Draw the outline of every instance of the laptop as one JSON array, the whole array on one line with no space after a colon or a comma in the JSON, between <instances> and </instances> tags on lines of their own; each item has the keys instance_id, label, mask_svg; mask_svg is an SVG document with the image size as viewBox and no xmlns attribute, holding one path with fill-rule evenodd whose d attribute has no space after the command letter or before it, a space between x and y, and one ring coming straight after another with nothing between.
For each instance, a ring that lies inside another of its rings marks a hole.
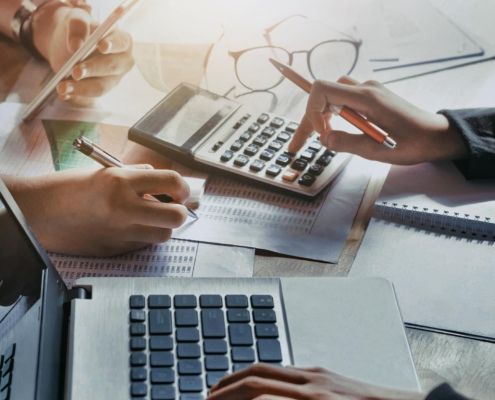
<instances>
[{"instance_id":1,"label":"laptop","mask_svg":"<svg viewBox=\"0 0 495 400\"><path fill-rule=\"evenodd\" d=\"M275 365L320 366L373 384L417 392L420 388L392 286L383 279L307 278L200 279L174 278L83 278L69 291L43 249L28 228L26 222L5 186L0 182L0 399L174 399L189 400L205 398L209 387L226 375L260 361Z\"/></svg>"}]
</instances>

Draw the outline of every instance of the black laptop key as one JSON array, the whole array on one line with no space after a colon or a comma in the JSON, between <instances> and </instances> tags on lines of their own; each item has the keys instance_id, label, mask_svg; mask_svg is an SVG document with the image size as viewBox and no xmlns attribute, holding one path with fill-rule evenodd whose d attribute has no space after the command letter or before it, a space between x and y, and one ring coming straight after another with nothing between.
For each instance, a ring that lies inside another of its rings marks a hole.
<instances>
[{"instance_id":1,"label":"black laptop key","mask_svg":"<svg viewBox=\"0 0 495 400\"><path fill-rule=\"evenodd\" d=\"M149 340L149 344L150 350L157 350L168 351L173 349L173 340L171 336L152 336Z\"/></svg>"},{"instance_id":2,"label":"black laptop key","mask_svg":"<svg viewBox=\"0 0 495 400\"><path fill-rule=\"evenodd\" d=\"M134 337L130 339L130 350L133 351L141 351L146 349L146 341L144 338L140 337Z\"/></svg>"},{"instance_id":3,"label":"black laptop key","mask_svg":"<svg viewBox=\"0 0 495 400\"><path fill-rule=\"evenodd\" d=\"M193 360L185 359L183 360L179 360L178 365L178 373L181 375L201 375L202 371L202 366L200 361L198 360Z\"/></svg>"},{"instance_id":4,"label":"black laptop key","mask_svg":"<svg viewBox=\"0 0 495 400\"><path fill-rule=\"evenodd\" d=\"M255 360L255 355L254 351L252 347L232 347L231 352L231 358L234 363L237 362L254 362Z\"/></svg>"},{"instance_id":5,"label":"black laptop key","mask_svg":"<svg viewBox=\"0 0 495 400\"><path fill-rule=\"evenodd\" d=\"M131 295L129 299L129 307L133 309L141 309L145 307L145 297L141 295Z\"/></svg>"},{"instance_id":6,"label":"black laptop key","mask_svg":"<svg viewBox=\"0 0 495 400\"><path fill-rule=\"evenodd\" d=\"M215 371L213 372L208 372L206 375L206 377L207 387L210 388L217 384L218 382L226 376L226 372L219 372Z\"/></svg>"},{"instance_id":7,"label":"black laptop key","mask_svg":"<svg viewBox=\"0 0 495 400\"><path fill-rule=\"evenodd\" d=\"M207 371L227 371L229 367L229 364L228 359L226 356L216 355L209 355L205 357L205 367Z\"/></svg>"},{"instance_id":8,"label":"black laptop key","mask_svg":"<svg viewBox=\"0 0 495 400\"><path fill-rule=\"evenodd\" d=\"M202 331L204 338L223 338L226 336L225 327L225 320L223 311L220 309L205 309L201 311Z\"/></svg>"},{"instance_id":9,"label":"black laptop key","mask_svg":"<svg viewBox=\"0 0 495 400\"><path fill-rule=\"evenodd\" d=\"M237 372L244 369L248 368L253 364L251 363L234 363L233 366L233 372Z\"/></svg>"},{"instance_id":10,"label":"black laptop key","mask_svg":"<svg viewBox=\"0 0 495 400\"><path fill-rule=\"evenodd\" d=\"M146 365L146 354L142 352L134 352L136 353L131 353L130 358L130 362L131 366L142 366Z\"/></svg>"},{"instance_id":11,"label":"black laptop key","mask_svg":"<svg viewBox=\"0 0 495 400\"><path fill-rule=\"evenodd\" d=\"M201 295L200 298L200 307L203 308L221 308L223 305L222 297L219 295Z\"/></svg>"},{"instance_id":12,"label":"black laptop key","mask_svg":"<svg viewBox=\"0 0 495 400\"><path fill-rule=\"evenodd\" d=\"M175 373L173 368L154 368L151 370L150 377L151 383L156 384L169 384L174 383L175 379Z\"/></svg>"},{"instance_id":13,"label":"black laptop key","mask_svg":"<svg viewBox=\"0 0 495 400\"><path fill-rule=\"evenodd\" d=\"M198 315L196 310L192 309L180 309L176 311L175 312L175 323L177 327L185 326L188 327L194 327L198 325Z\"/></svg>"},{"instance_id":14,"label":"black laptop key","mask_svg":"<svg viewBox=\"0 0 495 400\"><path fill-rule=\"evenodd\" d=\"M197 301L195 296L193 295L175 295L174 298L174 304L175 308L196 308L197 306Z\"/></svg>"},{"instance_id":15,"label":"black laptop key","mask_svg":"<svg viewBox=\"0 0 495 400\"><path fill-rule=\"evenodd\" d=\"M270 309L256 309L254 310L253 311L253 319L255 323L275 323L276 321L276 315L274 311Z\"/></svg>"},{"instance_id":16,"label":"black laptop key","mask_svg":"<svg viewBox=\"0 0 495 400\"><path fill-rule=\"evenodd\" d=\"M237 323L233 323L229 325L229 338L231 346L249 346L253 345L253 338L251 326L249 324Z\"/></svg>"},{"instance_id":17,"label":"black laptop key","mask_svg":"<svg viewBox=\"0 0 495 400\"><path fill-rule=\"evenodd\" d=\"M248 306L248 300L247 296L243 295L227 295L225 298L227 308L247 308Z\"/></svg>"},{"instance_id":18,"label":"black laptop key","mask_svg":"<svg viewBox=\"0 0 495 400\"><path fill-rule=\"evenodd\" d=\"M275 324L270 324L263 323L259 324L256 324L255 329L255 334L257 338L277 338L279 337L278 328Z\"/></svg>"},{"instance_id":19,"label":"black laptop key","mask_svg":"<svg viewBox=\"0 0 495 400\"><path fill-rule=\"evenodd\" d=\"M153 385L151 389L151 399L154 400L175 400L175 387L172 385Z\"/></svg>"},{"instance_id":20,"label":"black laptop key","mask_svg":"<svg viewBox=\"0 0 495 400\"><path fill-rule=\"evenodd\" d=\"M181 394L180 399L181 400L205 400L205 399L202 395L198 394Z\"/></svg>"},{"instance_id":21,"label":"black laptop key","mask_svg":"<svg viewBox=\"0 0 495 400\"><path fill-rule=\"evenodd\" d=\"M133 336L141 336L145 335L146 331L146 327L145 324L141 323L131 323L130 328L130 335Z\"/></svg>"},{"instance_id":22,"label":"black laptop key","mask_svg":"<svg viewBox=\"0 0 495 400\"><path fill-rule=\"evenodd\" d=\"M145 311L141 310L133 310L135 309L131 310L129 314L130 320L130 322L144 322L146 319L146 315Z\"/></svg>"},{"instance_id":23,"label":"black laptop key","mask_svg":"<svg viewBox=\"0 0 495 400\"><path fill-rule=\"evenodd\" d=\"M185 376L179 378L179 388L180 392L202 392L203 390L203 381L201 377L193 377Z\"/></svg>"},{"instance_id":24,"label":"black laptop key","mask_svg":"<svg viewBox=\"0 0 495 400\"><path fill-rule=\"evenodd\" d=\"M130 377L132 381L145 381L147 378L147 372L146 368L140 367L135 367L131 369Z\"/></svg>"},{"instance_id":25,"label":"black laptop key","mask_svg":"<svg viewBox=\"0 0 495 400\"><path fill-rule=\"evenodd\" d=\"M148 307L151 308L170 308L171 306L171 299L169 295L152 295L148 296Z\"/></svg>"},{"instance_id":26,"label":"black laptop key","mask_svg":"<svg viewBox=\"0 0 495 400\"><path fill-rule=\"evenodd\" d=\"M257 341L258 358L260 362L268 362L272 363L277 362L281 362L282 360L281 347L279 341L276 339L261 339Z\"/></svg>"},{"instance_id":27,"label":"black laptop key","mask_svg":"<svg viewBox=\"0 0 495 400\"><path fill-rule=\"evenodd\" d=\"M177 354L178 358L183 358L196 359L200 357L201 355L201 350L199 344L195 343L180 343L178 344L177 345Z\"/></svg>"},{"instance_id":28,"label":"black laptop key","mask_svg":"<svg viewBox=\"0 0 495 400\"><path fill-rule=\"evenodd\" d=\"M253 308L273 308L274 306L274 301L272 296L270 295L252 295L251 298L251 304Z\"/></svg>"},{"instance_id":29,"label":"black laptop key","mask_svg":"<svg viewBox=\"0 0 495 400\"><path fill-rule=\"evenodd\" d=\"M195 343L199 342L199 330L196 328L177 328L176 331L176 340L179 342L191 342Z\"/></svg>"},{"instance_id":30,"label":"black laptop key","mask_svg":"<svg viewBox=\"0 0 495 400\"><path fill-rule=\"evenodd\" d=\"M250 315L249 310L245 309L231 309L227 311L227 319L229 323L238 322L250 322Z\"/></svg>"},{"instance_id":31,"label":"black laptop key","mask_svg":"<svg viewBox=\"0 0 495 400\"><path fill-rule=\"evenodd\" d=\"M174 364L174 357L172 353L167 351L154 351L150 353L150 365L153 367L172 367Z\"/></svg>"},{"instance_id":32,"label":"black laptop key","mask_svg":"<svg viewBox=\"0 0 495 400\"><path fill-rule=\"evenodd\" d=\"M226 354L227 352L227 344L225 340L221 339L207 339L203 341L203 350L205 354Z\"/></svg>"},{"instance_id":33,"label":"black laptop key","mask_svg":"<svg viewBox=\"0 0 495 400\"><path fill-rule=\"evenodd\" d=\"M172 333L172 315L170 310L164 309L154 309L149 311L148 317L149 321L149 331L150 335L161 334L167 335Z\"/></svg>"},{"instance_id":34,"label":"black laptop key","mask_svg":"<svg viewBox=\"0 0 495 400\"><path fill-rule=\"evenodd\" d=\"M137 382L131 384L131 396L142 397L146 396L147 394L147 385L144 383L139 382L138 384Z\"/></svg>"}]
</instances>

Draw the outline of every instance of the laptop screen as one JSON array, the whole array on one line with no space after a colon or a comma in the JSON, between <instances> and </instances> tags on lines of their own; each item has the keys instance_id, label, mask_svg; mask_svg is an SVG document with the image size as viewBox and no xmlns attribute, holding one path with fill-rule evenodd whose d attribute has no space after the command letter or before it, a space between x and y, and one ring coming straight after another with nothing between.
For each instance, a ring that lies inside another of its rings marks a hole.
<instances>
[{"instance_id":1,"label":"laptop screen","mask_svg":"<svg viewBox=\"0 0 495 400\"><path fill-rule=\"evenodd\" d=\"M4 337L30 309L40 298L42 283L42 262L31 246L12 213L8 210L1 195L0 198L0 337Z\"/></svg>"}]
</instances>

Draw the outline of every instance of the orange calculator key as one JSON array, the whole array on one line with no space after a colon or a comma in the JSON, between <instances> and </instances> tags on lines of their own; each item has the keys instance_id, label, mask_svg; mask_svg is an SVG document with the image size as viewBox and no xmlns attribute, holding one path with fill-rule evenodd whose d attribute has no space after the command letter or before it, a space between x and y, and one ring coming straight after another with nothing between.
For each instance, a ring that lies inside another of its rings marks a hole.
<instances>
[{"instance_id":1,"label":"orange calculator key","mask_svg":"<svg viewBox=\"0 0 495 400\"><path fill-rule=\"evenodd\" d=\"M294 171L287 171L283 174L282 179L285 181L290 182L294 182L297 178L299 175L299 173Z\"/></svg>"}]
</instances>

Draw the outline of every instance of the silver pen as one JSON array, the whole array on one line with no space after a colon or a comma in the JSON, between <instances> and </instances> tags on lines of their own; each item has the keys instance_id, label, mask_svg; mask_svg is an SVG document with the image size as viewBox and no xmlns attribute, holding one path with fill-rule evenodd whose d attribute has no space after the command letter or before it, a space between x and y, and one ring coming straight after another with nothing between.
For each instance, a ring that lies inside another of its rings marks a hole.
<instances>
[{"instance_id":1,"label":"silver pen","mask_svg":"<svg viewBox=\"0 0 495 400\"><path fill-rule=\"evenodd\" d=\"M113 167L124 168L125 166L121 161L85 137L82 136L74 140L73 146L79 151L105 167ZM154 198L163 203L168 203L173 202L173 198L166 194L161 194L157 195L153 195ZM187 208L188 215L195 219L199 218L195 212L188 207Z\"/></svg>"}]
</instances>

